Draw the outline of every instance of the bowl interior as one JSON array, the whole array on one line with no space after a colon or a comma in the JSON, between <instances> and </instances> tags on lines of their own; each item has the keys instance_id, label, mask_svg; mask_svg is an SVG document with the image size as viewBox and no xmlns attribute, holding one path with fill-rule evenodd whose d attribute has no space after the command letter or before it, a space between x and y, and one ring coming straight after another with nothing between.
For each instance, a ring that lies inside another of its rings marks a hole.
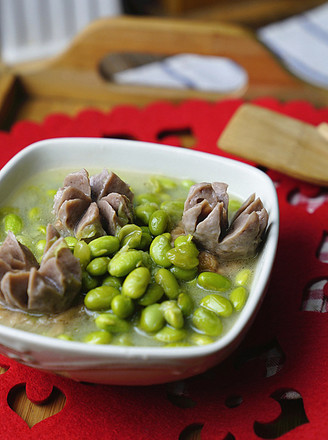
<instances>
[{"instance_id":1,"label":"bowl interior","mask_svg":"<svg viewBox=\"0 0 328 440\"><path fill-rule=\"evenodd\" d=\"M278 203L275 188L270 178L264 173L253 167L221 157L186 149L126 140L83 138L60 138L38 142L26 148L16 155L0 172L0 200L7 197L21 180L26 179L41 171L59 168L78 170L82 168L100 170L104 168L114 171L139 171L147 173L163 174L168 176L193 179L198 182L206 181L211 182L216 181L228 183L228 193L245 199L253 193L260 197L269 214L269 224L267 237L256 268L250 294L246 304L232 328L221 338L212 344L200 347L187 347L182 350L166 349L159 347L138 347L92 346L80 343L62 341L13 329L0 325L0 337L5 335L10 336L10 340L16 350L20 348L25 350L30 345L37 346L41 349L47 346L62 353L78 354L85 353L102 356L111 356L118 353L120 357L137 357L141 356L167 358L190 358L190 353L198 357L214 353L232 343L241 336L258 309L266 289L275 256L278 237L279 221Z\"/></svg>"}]
</instances>

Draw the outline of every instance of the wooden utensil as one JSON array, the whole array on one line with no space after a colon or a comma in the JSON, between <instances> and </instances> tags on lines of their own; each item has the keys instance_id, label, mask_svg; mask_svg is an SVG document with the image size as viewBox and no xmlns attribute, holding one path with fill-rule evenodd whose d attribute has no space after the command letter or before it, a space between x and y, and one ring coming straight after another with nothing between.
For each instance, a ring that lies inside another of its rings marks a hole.
<instances>
[{"instance_id":1,"label":"wooden utensil","mask_svg":"<svg viewBox=\"0 0 328 440\"><path fill-rule=\"evenodd\" d=\"M328 124L322 123L317 127L268 109L246 103L236 111L218 140L218 144L220 148L233 154L255 162L259 164L305 181L319 185L328 186Z\"/></svg>"}]
</instances>

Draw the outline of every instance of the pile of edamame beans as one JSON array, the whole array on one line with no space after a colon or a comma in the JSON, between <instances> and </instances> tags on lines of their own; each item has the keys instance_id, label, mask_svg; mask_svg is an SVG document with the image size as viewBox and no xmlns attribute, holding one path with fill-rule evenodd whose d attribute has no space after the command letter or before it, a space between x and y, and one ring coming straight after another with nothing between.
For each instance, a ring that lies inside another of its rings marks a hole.
<instances>
[{"instance_id":1,"label":"pile of edamame beans","mask_svg":"<svg viewBox=\"0 0 328 440\"><path fill-rule=\"evenodd\" d=\"M191 235L181 235L173 240L171 232L180 220L182 215L185 196L193 182L186 180L182 181L153 176L149 178L148 191L135 195L135 223L126 225L120 228L115 236L102 236L87 242L68 235L65 239L68 245L80 262L82 269L82 286L83 304L80 309L88 315L92 323L86 332L80 329L73 331L79 325L70 326L68 331L56 336L62 339L83 341L92 344L111 344L177 346L203 345L213 342L230 327L234 319L245 304L252 275L252 269L242 266L234 270L229 276L207 271L199 272L199 251ZM21 233L24 221L16 214L10 213L4 219L6 230L15 229L15 233ZM40 254L45 243L43 238L36 242L34 250ZM235 210L241 205L233 199L230 206ZM10 225L13 221L20 224Z\"/></svg>"}]
</instances>

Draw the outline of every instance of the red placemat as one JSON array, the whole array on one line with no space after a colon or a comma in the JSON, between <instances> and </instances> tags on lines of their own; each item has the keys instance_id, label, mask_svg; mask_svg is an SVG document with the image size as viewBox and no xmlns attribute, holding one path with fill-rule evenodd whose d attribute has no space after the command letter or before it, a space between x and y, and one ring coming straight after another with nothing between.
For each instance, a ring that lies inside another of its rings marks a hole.
<instances>
[{"instance_id":1,"label":"red placemat","mask_svg":"<svg viewBox=\"0 0 328 440\"><path fill-rule=\"evenodd\" d=\"M328 313L328 194L324 189L294 180L271 170L266 170L277 186L281 217L280 235L277 257L270 286L262 308L251 330L238 350L224 363L199 376L175 383L146 387L103 386L79 383L32 369L0 356L0 366L7 370L0 377L0 439L86 439L90 437L101 439L183 440L194 431L200 431L202 440L231 440L271 438L294 439L328 439L328 384L325 372L328 361ZM68 136L121 137L180 146L180 135L189 135L194 141L193 149L229 156L217 148L217 140L223 128L236 109L242 104L242 100L226 100L214 104L201 101L188 101L176 106L163 102L157 102L143 109L120 105L107 114L89 108L73 118L59 114L51 115L40 124L25 121L16 123L9 133L0 131L0 167L19 150L35 141L47 138ZM27 397L36 404L42 404L54 390L65 395L67 403L60 412L37 423L31 428L11 407L11 395L17 387L26 388ZM283 104L273 99L263 99L252 102L292 116L316 125L328 119L328 108L316 109L306 102L291 102Z\"/></svg>"}]
</instances>

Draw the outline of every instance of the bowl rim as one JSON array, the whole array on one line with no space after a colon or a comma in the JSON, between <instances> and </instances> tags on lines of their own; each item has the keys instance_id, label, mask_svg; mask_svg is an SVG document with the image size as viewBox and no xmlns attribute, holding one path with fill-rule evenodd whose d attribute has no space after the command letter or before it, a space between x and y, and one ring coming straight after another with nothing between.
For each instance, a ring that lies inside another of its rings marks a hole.
<instances>
[{"instance_id":1,"label":"bowl rim","mask_svg":"<svg viewBox=\"0 0 328 440\"><path fill-rule=\"evenodd\" d=\"M270 232L265 245L268 255L264 262L262 269L264 275L260 274L261 287L252 286L251 291L258 294L249 297L244 308L231 328L221 337L212 343L201 346L166 347L160 346L129 346L107 345L94 345L76 341L67 341L14 328L0 324L0 335L17 341L21 344L34 345L41 349L60 351L64 354L73 352L77 355L90 355L101 358L116 355L131 358L177 359L195 357L201 357L216 353L233 343L240 333L244 331L250 319L258 309L264 296L276 255L279 231L279 207L277 194L274 184L269 176L259 169L249 164L210 153L152 142L111 138L69 137L51 138L35 142L21 150L6 163L0 171L0 186L4 177L12 172L18 164L31 154L40 151L46 152L45 148L54 148L60 144L79 144L84 143L116 145L125 146L129 148L138 144L139 148L147 149L151 147L154 152L167 153L169 147L171 154L183 154L193 158L201 157L213 160L223 165L239 167L254 175L258 176L267 186L270 193L271 205L269 217L269 224Z\"/></svg>"}]
</instances>

